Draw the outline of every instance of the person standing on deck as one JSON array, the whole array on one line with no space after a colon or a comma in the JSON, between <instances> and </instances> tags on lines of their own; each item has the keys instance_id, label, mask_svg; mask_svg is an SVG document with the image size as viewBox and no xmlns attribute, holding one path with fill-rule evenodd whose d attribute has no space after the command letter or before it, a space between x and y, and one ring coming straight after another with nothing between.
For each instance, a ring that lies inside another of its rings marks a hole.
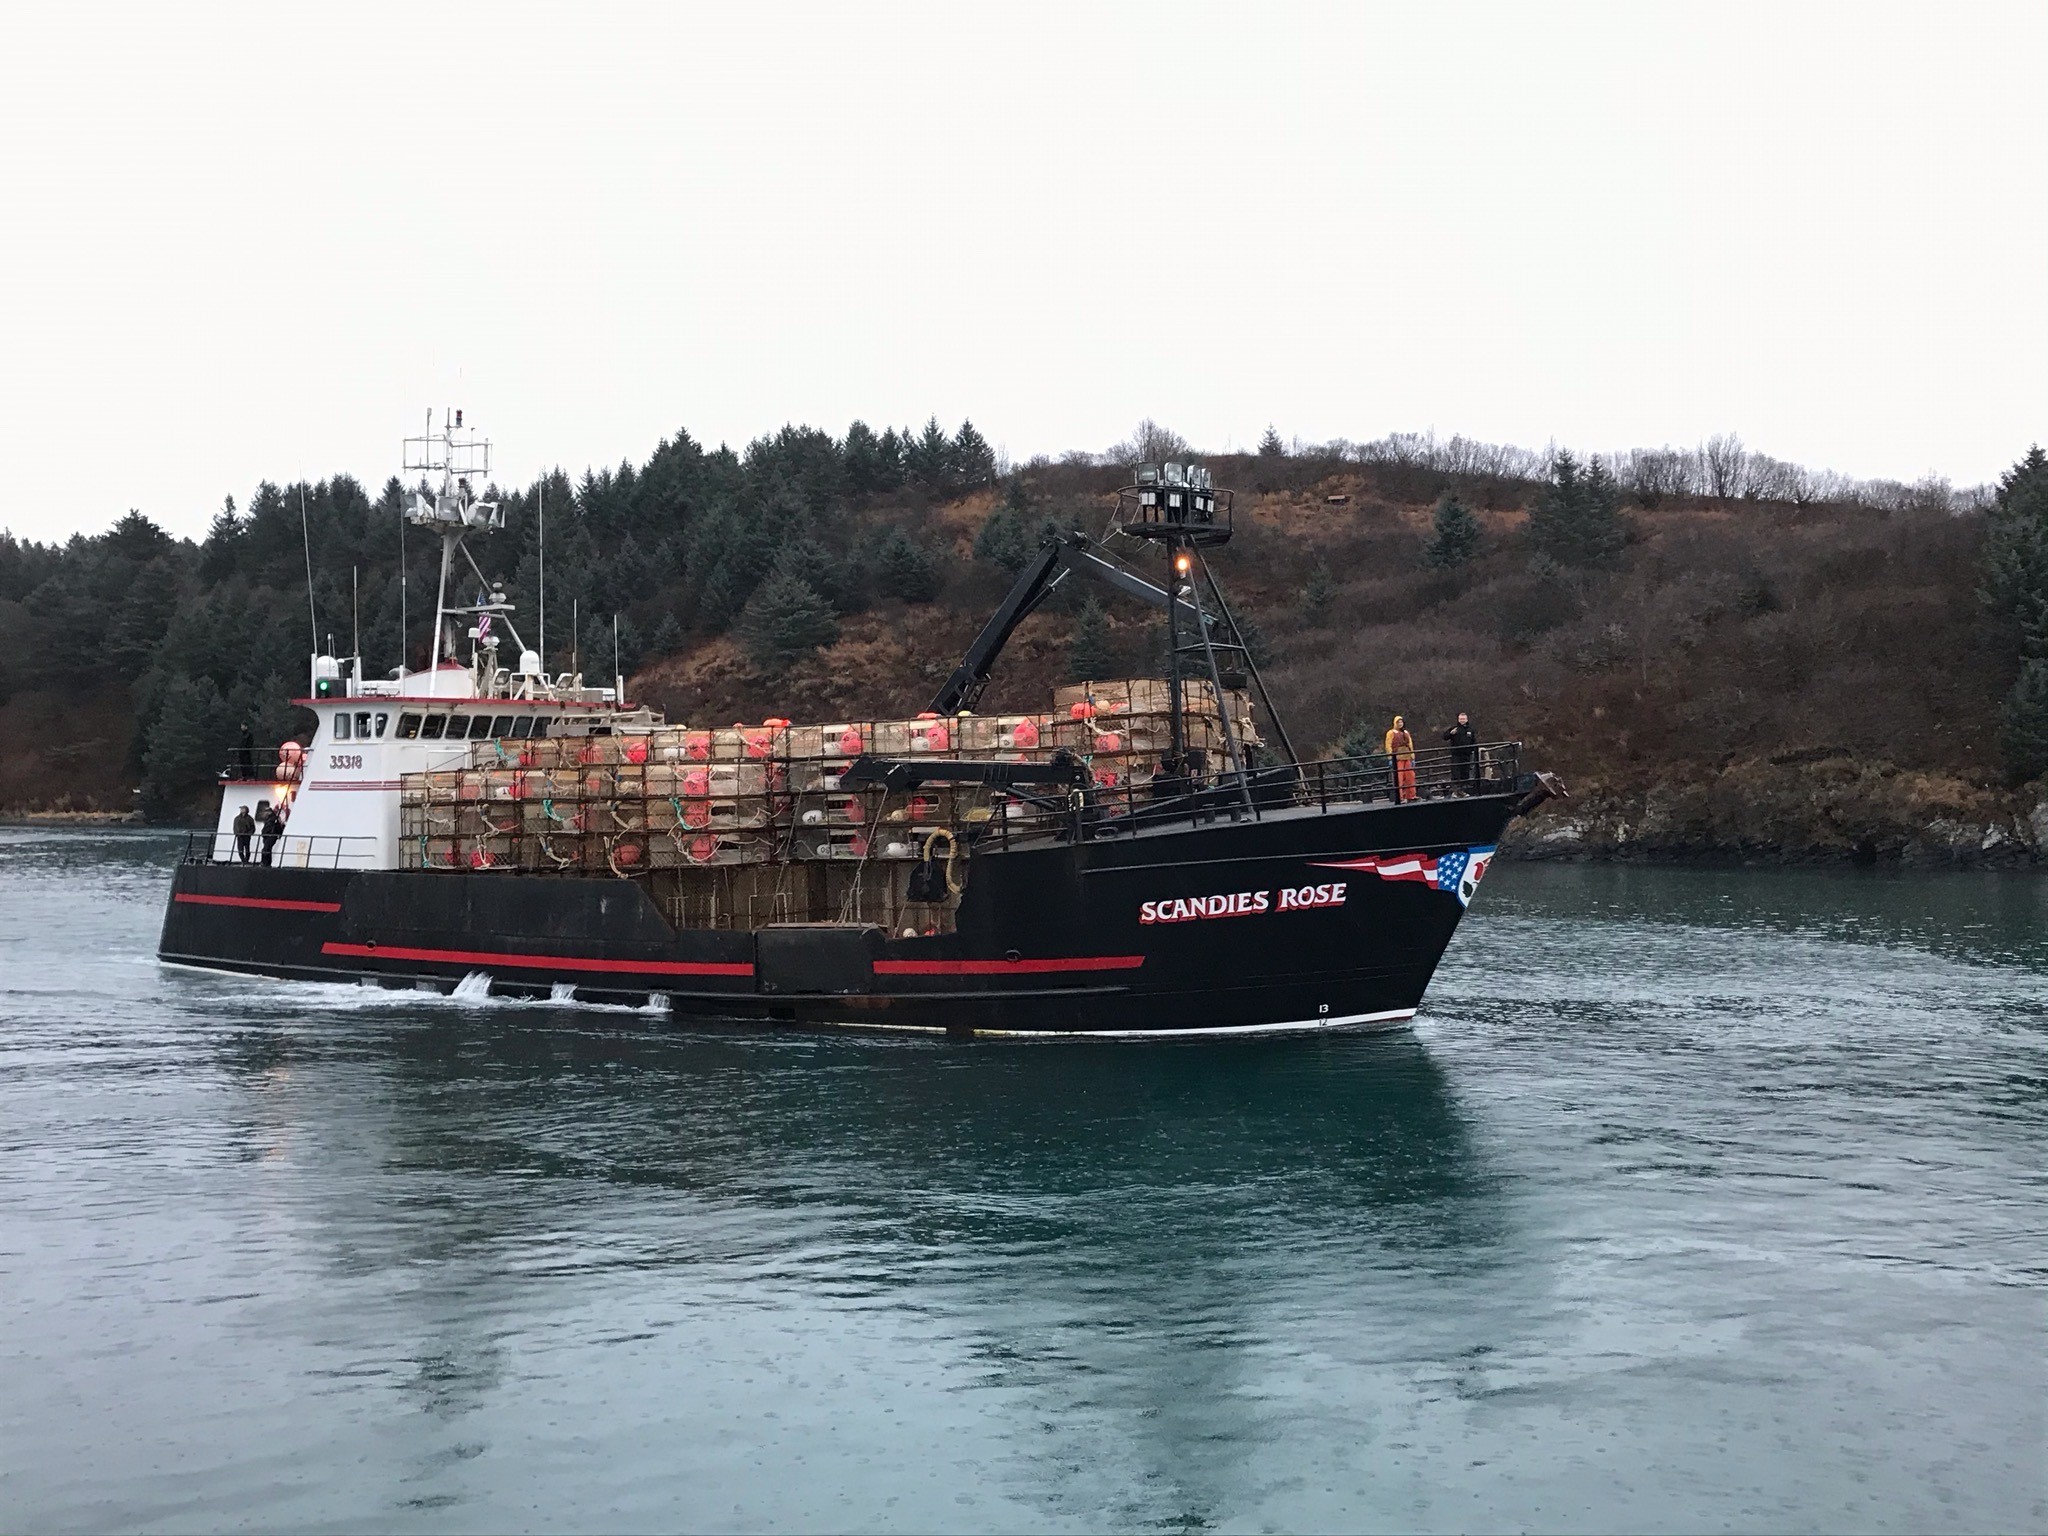
<instances>
[{"instance_id":1,"label":"person standing on deck","mask_svg":"<svg viewBox=\"0 0 2048 1536\"><path fill-rule=\"evenodd\" d=\"M258 807L257 820L261 828L261 863L267 866L272 864L275 846L283 830L282 819L268 801L260 801Z\"/></svg>"},{"instance_id":2,"label":"person standing on deck","mask_svg":"<svg viewBox=\"0 0 2048 1536\"><path fill-rule=\"evenodd\" d=\"M246 864L251 861L251 840L256 830L256 824L250 813L249 807L245 803L239 809L232 823L235 857L238 862Z\"/></svg>"},{"instance_id":3,"label":"person standing on deck","mask_svg":"<svg viewBox=\"0 0 2048 1536\"><path fill-rule=\"evenodd\" d=\"M1451 748L1453 779L1462 788L1468 790L1475 776L1477 758L1476 733L1470 722L1468 714L1462 711L1457 715L1457 722L1442 733L1443 739Z\"/></svg>"},{"instance_id":4,"label":"person standing on deck","mask_svg":"<svg viewBox=\"0 0 2048 1536\"><path fill-rule=\"evenodd\" d=\"M1416 782L1413 738L1405 727L1404 717L1397 715L1385 738L1385 751L1392 760L1395 770L1397 800L1404 802L1416 799Z\"/></svg>"}]
</instances>

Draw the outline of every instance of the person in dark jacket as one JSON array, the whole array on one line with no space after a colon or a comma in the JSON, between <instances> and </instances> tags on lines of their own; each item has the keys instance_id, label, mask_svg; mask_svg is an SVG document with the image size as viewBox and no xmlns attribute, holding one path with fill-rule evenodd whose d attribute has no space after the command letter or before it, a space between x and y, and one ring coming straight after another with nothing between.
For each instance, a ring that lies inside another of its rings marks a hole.
<instances>
[{"instance_id":1,"label":"person in dark jacket","mask_svg":"<svg viewBox=\"0 0 2048 1536\"><path fill-rule=\"evenodd\" d=\"M256 819L261 827L261 863L267 866L273 863L274 848L283 831L283 821L277 810L266 800L259 803Z\"/></svg>"},{"instance_id":2,"label":"person in dark jacket","mask_svg":"<svg viewBox=\"0 0 2048 1536\"><path fill-rule=\"evenodd\" d=\"M232 823L236 861L247 865L251 857L251 840L256 830L256 824L246 804L241 806Z\"/></svg>"},{"instance_id":3,"label":"person in dark jacket","mask_svg":"<svg viewBox=\"0 0 2048 1536\"><path fill-rule=\"evenodd\" d=\"M1443 740L1451 747L1452 777L1458 785L1469 787L1476 777L1477 754L1476 733L1466 713L1461 711L1457 717L1457 722L1442 733Z\"/></svg>"}]
</instances>

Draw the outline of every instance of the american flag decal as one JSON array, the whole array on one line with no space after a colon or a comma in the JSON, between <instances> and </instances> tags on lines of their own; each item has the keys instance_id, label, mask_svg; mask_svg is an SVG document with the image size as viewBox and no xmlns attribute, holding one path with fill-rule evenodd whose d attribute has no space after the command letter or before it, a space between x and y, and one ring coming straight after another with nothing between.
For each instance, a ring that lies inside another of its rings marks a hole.
<instances>
[{"instance_id":1,"label":"american flag decal","mask_svg":"<svg viewBox=\"0 0 2048 1536\"><path fill-rule=\"evenodd\" d=\"M1417 882L1454 895L1463 906L1468 906L1496 851L1494 844L1433 854L1409 853L1370 855L1351 860L1318 862L1316 867L1333 868L1375 874L1379 879Z\"/></svg>"}]
</instances>

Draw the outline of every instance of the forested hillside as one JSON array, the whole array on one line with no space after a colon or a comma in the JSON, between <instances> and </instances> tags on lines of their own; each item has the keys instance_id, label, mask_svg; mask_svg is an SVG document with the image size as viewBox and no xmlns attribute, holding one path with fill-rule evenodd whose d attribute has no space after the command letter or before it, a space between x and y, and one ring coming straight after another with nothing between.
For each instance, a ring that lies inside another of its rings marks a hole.
<instances>
[{"instance_id":1,"label":"forested hillside","mask_svg":"<svg viewBox=\"0 0 2048 1536\"><path fill-rule=\"evenodd\" d=\"M1372 740L1397 710L1428 734L1468 709L1488 736L1518 736L1581 790L1571 838L1598 847L1885 853L1922 843L1936 821L1949 841L2034 846L2030 781L2048 767L2048 461L2029 455L1992 495L1815 477L1732 442L1593 459L1402 437L1364 445L1285 445L1272 433L1256 454L1203 456L1219 483L1240 489L1236 540L1215 559L1302 749ZM1151 423L1113 453L1004 466L975 427L874 432L857 422L843 437L795 426L734 452L676 435L646 461L502 491L508 528L484 543L534 640L545 510L549 666L611 674L614 626L633 692L690 721L917 710L1050 525L1101 533L1126 460L1187 451ZM346 475L309 486L260 485L244 507L225 504L204 541L176 540L135 512L104 534L51 547L0 537L0 805L184 812L246 723L271 740L302 723L284 701L305 689L308 537L319 631L346 652L358 624L369 671L424 663L438 551L413 533L400 572L400 483L372 492ZM1075 588L1026 623L983 704L1041 707L1046 689L1072 675L1156 671L1161 637L1148 609Z\"/></svg>"}]
</instances>

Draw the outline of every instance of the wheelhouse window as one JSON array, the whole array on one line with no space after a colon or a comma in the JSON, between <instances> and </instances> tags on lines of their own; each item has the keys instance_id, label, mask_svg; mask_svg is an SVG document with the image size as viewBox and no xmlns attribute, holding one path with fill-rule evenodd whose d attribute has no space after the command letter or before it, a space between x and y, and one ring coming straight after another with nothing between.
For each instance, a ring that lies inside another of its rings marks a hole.
<instances>
[{"instance_id":1,"label":"wheelhouse window","mask_svg":"<svg viewBox=\"0 0 2048 1536\"><path fill-rule=\"evenodd\" d=\"M368 740L372 734L370 712L356 712L355 718L355 737L360 740Z\"/></svg>"},{"instance_id":2,"label":"wheelhouse window","mask_svg":"<svg viewBox=\"0 0 2048 1536\"><path fill-rule=\"evenodd\" d=\"M429 714L422 719L419 734L421 740L441 740L449 722L448 717L437 714Z\"/></svg>"},{"instance_id":3,"label":"wheelhouse window","mask_svg":"<svg viewBox=\"0 0 2048 1536\"><path fill-rule=\"evenodd\" d=\"M513 733L514 717L507 715L493 717L490 733L493 737L500 738L510 737Z\"/></svg>"},{"instance_id":4,"label":"wheelhouse window","mask_svg":"<svg viewBox=\"0 0 2048 1536\"><path fill-rule=\"evenodd\" d=\"M397 739L406 740L416 739L421 735L422 715L410 712L402 712L399 717Z\"/></svg>"},{"instance_id":5,"label":"wheelhouse window","mask_svg":"<svg viewBox=\"0 0 2048 1536\"><path fill-rule=\"evenodd\" d=\"M489 725L489 716L466 716L451 724L450 738L478 739L487 734Z\"/></svg>"},{"instance_id":6,"label":"wheelhouse window","mask_svg":"<svg viewBox=\"0 0 2048 1536\"><path fill-rule=\"evenodd\" d=\"M513 734L516 738L523 739L528 738L534 733L534 729L539 722L534 716L530 715L515 717Z\"/></svg>"},{"instance_id":7,"label":"wheelhouse window","mask_svg":"<svg viewBox=\"0 0 2048 1536\"><path fill-rule=\"evenodd\" d=\"M389 716L387 712L378 712L375 716L375 735L377 739L383 739L386 733Z\"/></svg>"},{"instance_id":8,"label":"wheelhouse window","mask_svg":"<svg viewBox=\"0 0 2048 1536\"><path fill-rule=\"evenodd\" d=\"M334 740L351 740L351 718L347 712L336 712L331 718L331 733Z\"/></svg>"}]
</instances>

